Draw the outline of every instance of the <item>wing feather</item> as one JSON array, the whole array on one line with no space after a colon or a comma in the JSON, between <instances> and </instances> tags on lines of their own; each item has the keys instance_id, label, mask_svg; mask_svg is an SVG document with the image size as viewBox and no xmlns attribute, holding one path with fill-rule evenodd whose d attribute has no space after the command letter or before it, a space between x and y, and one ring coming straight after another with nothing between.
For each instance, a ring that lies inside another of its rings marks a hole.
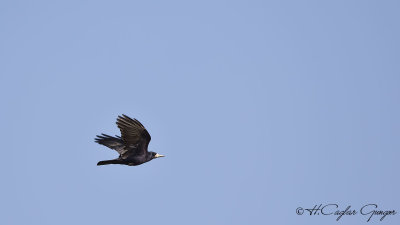
<instances>
[{"instance_id":1,"label":"wing feather","mask_svg":"<svg viewBox=\"0 0 400 225\"><path fill-rule=\"evenodd\" d=\"M117 136L118 137L114 137L104 134L100 134L102 135L97 135L95 139L95 142L103 145L117 151L121 155L128 151L125 149L125 145L121 138Z\"/></svg>"},{"instance_id":2,"label":"wing feather","mask_svg":"<svg viewBox=\"0 0 400 225\"><path fill-rule=\"evenodd\" d=\"M143 125L137 120L129 117L123 114L122 116L118 116L117 121L116 123L121 132L121 138L125 145L129 147L130 148L134 148L136 152L136 154L145 154L147 151L148 145L151 139L150 135Z\"/></svg>"}]
</instances>

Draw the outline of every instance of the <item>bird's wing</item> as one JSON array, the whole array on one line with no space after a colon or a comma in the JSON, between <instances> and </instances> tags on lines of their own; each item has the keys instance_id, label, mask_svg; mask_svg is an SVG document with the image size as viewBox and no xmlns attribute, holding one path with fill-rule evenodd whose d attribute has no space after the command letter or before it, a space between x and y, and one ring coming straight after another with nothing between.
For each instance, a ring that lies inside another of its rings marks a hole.
<instances>
[{"instance_id":1,"label":"bird's wing","mask_svg":"<svg viewBox=\"0 0 400 225\"><path fill-rule=\"evenodd\" d=\"M117 151L118 153L122 155L123 154L128 150L125 149L125 145L121 138L117 137L114 137L104 134L100 135L97 135L95 139L95 142L106 146L112 149Z\"/></svg>"},{"instance_id":2,"label":"bird's wing","mask_svg":"<svg viewBox=\"0 0 400 225\"><path fill-rule=\"evenodd\" d=\"M118 116L117 121L116 123L121 132L121 136L123 141L125 145L129 147L129 149L135 149L135 154L140 154L138 155L144 154L147 152L147 148L149 143L151 139L151 137L147 130L145 128L139 121L135 119L131 119L131 118L123 114L122 116Z\"/></svg>"}]
</instances>

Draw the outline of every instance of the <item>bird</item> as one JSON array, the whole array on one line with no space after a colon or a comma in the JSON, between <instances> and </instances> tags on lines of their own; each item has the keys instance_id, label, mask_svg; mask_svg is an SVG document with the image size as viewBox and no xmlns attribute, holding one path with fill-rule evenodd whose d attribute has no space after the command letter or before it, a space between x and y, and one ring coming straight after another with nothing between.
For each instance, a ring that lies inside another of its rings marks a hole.
<instances>
[{"instance_id":1,"label":"bird","mask_svg":"<svg viewBox=\"0 0 400 225\"><path fill-rule=\"evenodd\" d=\"M95 139L96 143L103 145L118 152L120 157L110 160L99 161L96 165L121 164L121 165L136 166L145 163L153 159L163 157L165 156L148 150L148 146L151 139L150 135L146 129L137 119L133 119L126 115L122 114L122 116L118 116L116 123L121 132L121 136L114 135L115 137L105 134L97 135Z\"/></svg>"}]
</instances>

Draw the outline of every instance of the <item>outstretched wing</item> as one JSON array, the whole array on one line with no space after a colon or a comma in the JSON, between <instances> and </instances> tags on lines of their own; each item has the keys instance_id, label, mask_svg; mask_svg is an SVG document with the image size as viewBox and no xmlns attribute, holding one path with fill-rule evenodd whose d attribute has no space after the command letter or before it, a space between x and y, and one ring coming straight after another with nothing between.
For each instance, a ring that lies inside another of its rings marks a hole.
<instances>
[{"instance_id":1,"label":"outstretched wing","mask_svg":"<svg viewBox=\"0 0 400 225\"><path fill-rule=\"evenodd\" d=\"M122 141L123 141L125 145L129 147L129 149L135 149L135 154L141 155L142 154L146 154L149 142L150 142L151 138L150 134L148 132L145 128L139 121L135 119L131 119L131 118L123 114L122 116L118 116L117 121L117 125L121 132Z\"/></svg>"},{"instance_id":2,"label":"outstretched wing","mask_svg":"<svg viewBox=\"0 0 400 225\"><path fill-rule=\"evenodd\" d=\"M121 155L128 151L125 149L125 145L121 138L117 137L113 137L105 134L100 134L102 135L97 135L95 139L95 142L101 144L110 148L117 151Z\"/></svg>"}]
</instances>

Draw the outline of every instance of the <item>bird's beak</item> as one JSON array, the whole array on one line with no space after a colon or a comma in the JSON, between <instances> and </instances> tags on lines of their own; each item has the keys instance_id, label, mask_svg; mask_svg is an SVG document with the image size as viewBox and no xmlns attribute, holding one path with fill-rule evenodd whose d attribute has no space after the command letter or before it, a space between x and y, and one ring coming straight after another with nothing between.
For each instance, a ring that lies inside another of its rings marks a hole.
<instances>
[{"instance_id":1,"label":"bird's beak","mask_svg":"<svg viewBox=\"0 0 400 225\"><path fill-rule=\"evenodd\" d=\"M156 153L157 154L153 157L157 158L160 157L164 157L166 156Z\"/></svg>"}]
</instances>

